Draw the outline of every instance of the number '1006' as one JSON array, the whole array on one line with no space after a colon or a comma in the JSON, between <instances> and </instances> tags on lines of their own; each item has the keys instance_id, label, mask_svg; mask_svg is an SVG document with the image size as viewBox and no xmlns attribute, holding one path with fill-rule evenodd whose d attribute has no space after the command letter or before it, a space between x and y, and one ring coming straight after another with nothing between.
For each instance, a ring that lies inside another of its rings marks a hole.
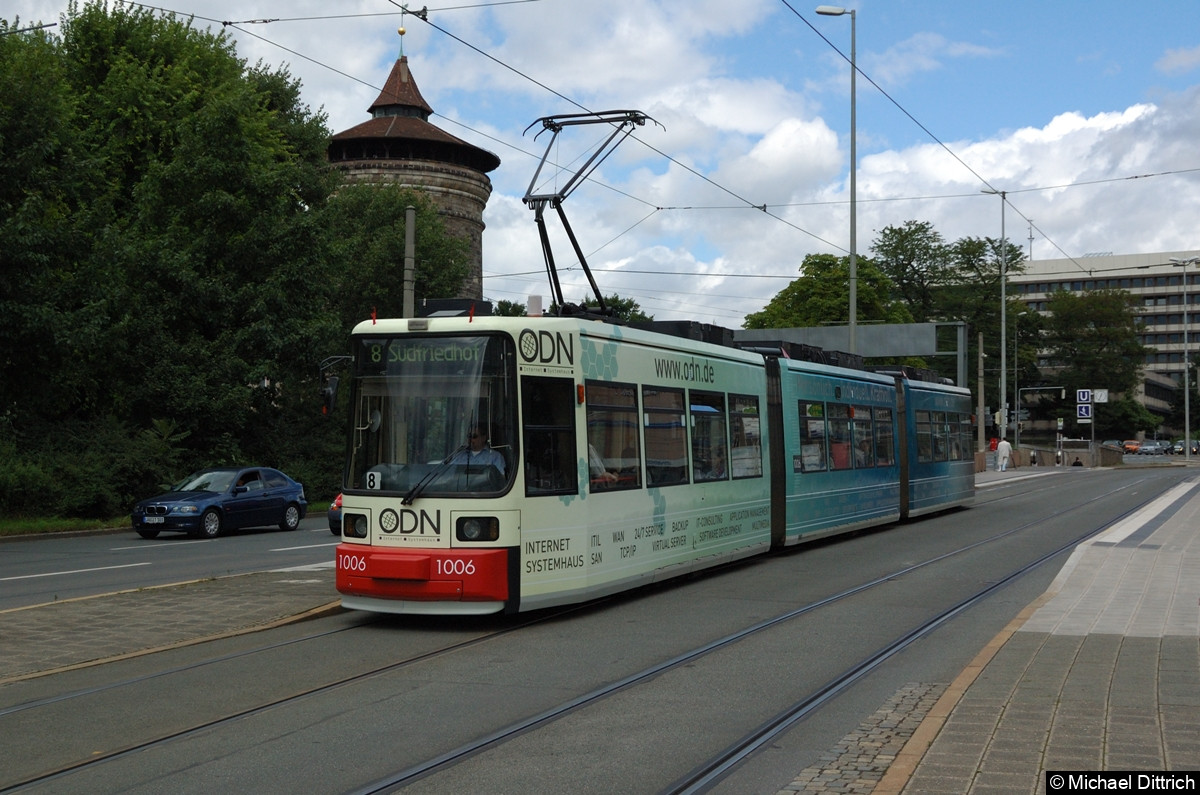
<instances>
[{"instance_id":1,"label":"number '1006'","mask_svg":"<svg viewBox=\"0 0 1200 795\"><path fill-rule=\"evenodd\" d=\"M476 567L473 560L465 559L437 559L436 564L437 574L442 575L472 575L476 572Z\"/></svg>"}]
</instances>

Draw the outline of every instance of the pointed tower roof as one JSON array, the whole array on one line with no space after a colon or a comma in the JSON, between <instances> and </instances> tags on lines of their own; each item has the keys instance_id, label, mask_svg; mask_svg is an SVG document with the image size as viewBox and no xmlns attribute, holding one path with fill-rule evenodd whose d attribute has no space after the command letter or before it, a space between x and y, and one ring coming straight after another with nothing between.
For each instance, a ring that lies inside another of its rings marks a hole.
<instances>
[{"instance_id":1,"label":"pointed tower roof","mask_svg":"<svg viewBox=\"0 0 1200 795\"><path fill-rule=\"evenodd\" d=\"M418 112L421 118L427 121L434 111L423 98L409 69L407 56L401 55L394 65L382 91L368 110L373 116L386 115L413 115Z\"/></svg>"},{"instance_id":2,"label":"pointed tower roof","mask_svg":"<svg viewBox=\"0 0 1200 795\"><path fill-rule=\"evenodd\" d=\"M372 116L370 120L332 136L328 152L330 162L365 159L428 160L462 165L487 174L499 166L500 160L496 155L459 139L430 123L428 119L434 112L422 96L409 69L407 57L402 55L395 63L381 92L369 109Z\"/></svg>"}]
</instances>

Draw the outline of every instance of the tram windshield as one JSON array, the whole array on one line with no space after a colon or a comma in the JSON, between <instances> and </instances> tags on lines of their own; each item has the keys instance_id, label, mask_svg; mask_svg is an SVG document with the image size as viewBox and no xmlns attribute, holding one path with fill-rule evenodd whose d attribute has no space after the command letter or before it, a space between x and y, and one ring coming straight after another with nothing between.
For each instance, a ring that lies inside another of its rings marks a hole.
<instances>
[{"instance_id":1,"label":"tram windshield","mask_svg":"<svg viewBox=\"0 0 1200 795\"><path fill-rule=\"evenodd\" d=\"M348 488L392 492L411 500L419 496L453 497L500 494L510 486L517 467L514 347L509 336L484 334L473 336L384 336L359 338L356 343L355 387Z\"/></svg>"}]
</instances>

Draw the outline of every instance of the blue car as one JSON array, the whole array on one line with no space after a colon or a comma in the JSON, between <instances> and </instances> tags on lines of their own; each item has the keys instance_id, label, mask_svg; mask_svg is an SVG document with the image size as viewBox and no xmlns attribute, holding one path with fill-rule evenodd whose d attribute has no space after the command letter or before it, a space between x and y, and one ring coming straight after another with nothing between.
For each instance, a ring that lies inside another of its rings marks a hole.
<instances>
[{"instance_id":1,"label":"blue car","mask_svg":"<svg viewBox=\"0 0 1200 795\"><path fill-rule=\"evenodd\" d=\"M259 467L227 467L201 470L190 475L166 493L137 503L131 514L133 529L144 538L153 539L163 531L182 531L196 537L215 538L225 530L276 525L284 530L296 530L308 507L303 485L275 469Z\"/></svg>"}]
</instances>

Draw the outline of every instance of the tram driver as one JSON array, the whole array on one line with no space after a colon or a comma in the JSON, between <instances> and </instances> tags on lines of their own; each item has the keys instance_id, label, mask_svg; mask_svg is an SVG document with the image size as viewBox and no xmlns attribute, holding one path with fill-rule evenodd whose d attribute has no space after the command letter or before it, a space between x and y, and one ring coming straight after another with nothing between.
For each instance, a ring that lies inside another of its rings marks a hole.
<instances>
[{"instance_id":1,"label":"tram driver","mask_svg":"<svg viewBox=\"0 0 1200 795\"><path fill-rule=\"evenodd\" d=\"M503 455L498 451L490 447L486 430L482 425L477 424L472 426L468 434L467 446L454 455L450 463L479 467L492 466L504 476L506 470L506 463Z\"/></svg>"}]
</instances>

